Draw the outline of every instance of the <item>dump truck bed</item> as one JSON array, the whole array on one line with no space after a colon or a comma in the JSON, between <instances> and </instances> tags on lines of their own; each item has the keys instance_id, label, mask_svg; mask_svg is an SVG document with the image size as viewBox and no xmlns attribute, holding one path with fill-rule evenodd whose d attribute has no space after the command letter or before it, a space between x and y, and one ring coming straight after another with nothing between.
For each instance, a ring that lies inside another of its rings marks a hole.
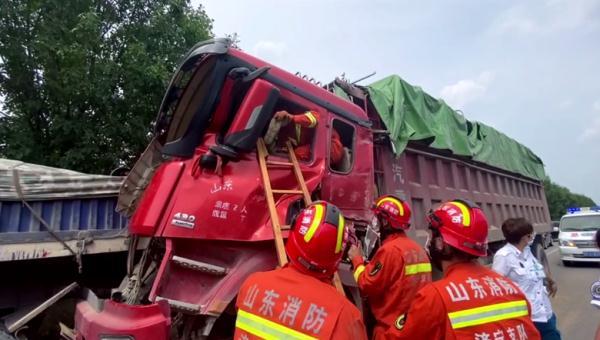
<instances>
[{"instance_id":1,"label":"dump truck bed","mask_svg":"<svg viewBox=\"0 0 600 340\"><path fill-rule=\"evenodd\" d=\"M398 158L385 146L376 146L376 180L379 188L408 200L413 208L413 224L416 236L423 244L427 235L426 228L425 213L441 202L457 198L470 200L480 206L488 218L490 224L489 243L504 240L500 228L503 221L511 217L524 217L531 221L538 233L550 232L550 217L543 187L540 181L469 160L459 158L454 155L413 143L409 143L402 154Z\"/></svg>"}]
</instances>

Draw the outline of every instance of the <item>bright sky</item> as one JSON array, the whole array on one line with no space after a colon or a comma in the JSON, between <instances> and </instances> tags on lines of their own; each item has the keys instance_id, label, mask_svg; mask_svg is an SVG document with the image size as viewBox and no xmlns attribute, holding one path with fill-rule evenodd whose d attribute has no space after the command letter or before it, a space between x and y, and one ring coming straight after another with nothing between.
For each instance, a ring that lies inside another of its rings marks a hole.
<instances>
[{"instance_id":1,"label":"bright sky","mask_svg":"<svg viewBox=\"0 0 600 340\"><path fill-rule=\"evenodd\" d=\"M586 194L600 204L600 39L600 0L490 1L451 1L259 0L252 1L192 0L194 4L203 4L209 16L214 19L214 32L217 37L236 32L241 40L240 48L294 73L299 71L326 83L344 72L351 81L375 71L377 75L362 83L367 84L391 74L397 74L414 85L420 86L432 95L443 99L456 109L461 109L469 119L479 120L496 128L526 145L541 157L551 178L575 192Z\"/></svg>"}]
</instances>

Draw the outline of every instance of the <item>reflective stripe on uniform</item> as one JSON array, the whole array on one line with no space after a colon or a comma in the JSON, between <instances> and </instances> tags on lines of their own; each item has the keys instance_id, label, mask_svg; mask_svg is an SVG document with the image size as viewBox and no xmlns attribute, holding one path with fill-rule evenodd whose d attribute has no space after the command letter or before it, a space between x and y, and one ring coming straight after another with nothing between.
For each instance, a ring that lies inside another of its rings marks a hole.
<instances>
[{"instance_id":1,"label":"reflective stripe on uniform","mask_svg":"<svg viewBox=\"0 0 600 340\"><path fill-rule=\"evenodd\" d=\"M343 216L340 212L339 217L337 235L337 239L335 251L336 254L342 251L343 242L344 230L345 221Z\"/></svg>"},{"instance_id":2,"label":"reflective stripe on uniform","mask_svg":"<svg viewBox=\"0 0 600 340\"><path fill-rule=\"evenodd\" d=\"M240 309L236 319L236 327L258 337L265 339L317 339L295 330L256 315Z\"/></svg>"},{"instance_id":3,"label":"reflective stripe on uniform","mask_svg":"<svg viewBox=\"0 0 600 340\"><path fill-rule=\"evenodd\" d=\"M354 274L355 281L357 281L357 283L360 276L364 271L365 270L365 266L361 264L355 269Z\"/></svg>"},{"instance_id":4,"label":"reflective stripe on uniform","mask_svg":"<svg viewBox=\"0 0 600 340\"><path fill-rule=\"evenodd\" d=\"M415 264L407 265L405 267L405 275L413 275L421 273L429 273L433 270L430 263L417 263L419 264Z\"/></svg>"},{"instance_id":5,"label":"reflective stripe on uniform","mask_svg":"<svg viewBox=\"0 0 600 340\"><path fill-rule=\"evenodd\" d=\"M320 204L316 204L315 206L314 204L315 210L315 214L313 218L312 222L308 230L304 236L304 240L308 243L311 240L320 224L323 217L323 213L324 207Z\"/></svg>"},{"instance_id":6,"label":"reflective stripe on uniform","mask_svg":"<svg viewBox=\"0 0 600 340\"><path fill-rule=\"evenodd\" d=\"M529 314L526 300L517 300L519 301L514 301L490 305L470 309L449 313L448 314L453 329L457 329L472 326L480 325L497 321L515 318L525 316Z\"/></svg>"},{"instance_id":7,"label":"reflective stripe on uniform","mask_svg":"<svg viewBox=\"0 0 600 340\"><path fill-rule=\"evenodd\" d=\"M308 128L313 128L317 126L317 120L313 113L311 111L307 111L304 115L307 117L310 122ZM302 126L299 124L295 124L296 142L296 144L300 144L301 140L302 130Z\"/></svg>"},{"instance_id":8,"label":"reflective stripe on uniform","mask_svg":"<svg viewBox=\"0 0 600 340\"><path fill-rule=\"evenodd\" d=\"M317 120L313 113L311 111L307 111L305 114L305 115L310 121L309 129L310 128L314 128L316 125L317 127Z\"/></svg>"}]
</instances>

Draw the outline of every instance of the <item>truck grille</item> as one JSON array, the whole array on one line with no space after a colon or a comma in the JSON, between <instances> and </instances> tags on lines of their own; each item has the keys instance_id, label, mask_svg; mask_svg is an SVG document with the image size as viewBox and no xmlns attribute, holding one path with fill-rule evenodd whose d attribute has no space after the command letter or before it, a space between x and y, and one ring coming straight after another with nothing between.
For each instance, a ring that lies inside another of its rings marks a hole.
<instances>
[{"instance_id":1,"label":"truck grille","mask_svg":"<svg viewBox=\"0 0 600 340\"><path fill-rule=\"evenodd\" d=\"M579 248L596 248L597 246L595 242L591 240L582 240L578 241L573 241L574 244Z\"/></svg>"}]
</instances>

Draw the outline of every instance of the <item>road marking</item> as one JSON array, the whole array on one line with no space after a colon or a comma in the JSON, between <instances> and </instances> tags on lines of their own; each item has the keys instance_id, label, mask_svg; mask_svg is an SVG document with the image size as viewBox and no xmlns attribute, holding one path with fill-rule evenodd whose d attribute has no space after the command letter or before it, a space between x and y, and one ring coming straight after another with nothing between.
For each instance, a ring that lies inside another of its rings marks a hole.
<instances>
[{"instance_id":1,"label":"road marking","mask_svg":"<svg viewBox=\"0 0 600 340\"><path fill-rule=\"evenodd\" d=\"M549 251L546 251L546 255L550 255L553 254L559 250L559 248L555 248Z\"/></svg>"}]
</instances>

